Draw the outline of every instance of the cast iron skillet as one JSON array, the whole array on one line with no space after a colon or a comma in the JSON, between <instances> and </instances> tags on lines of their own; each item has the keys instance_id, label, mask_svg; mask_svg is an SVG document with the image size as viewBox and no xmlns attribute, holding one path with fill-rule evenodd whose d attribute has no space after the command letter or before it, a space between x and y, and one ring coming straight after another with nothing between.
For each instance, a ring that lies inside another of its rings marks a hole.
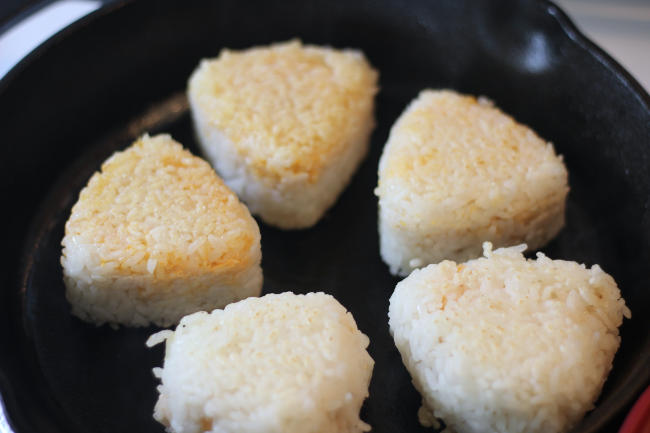
<instances>
[{"instance_id":1,"label":"cast iron skillet","mask_svg":"<svg viewBox=\"0 0 650 433\"><path fill-rule=\"evenodd\" d=\"M116 2L62 31L32 54L0 82L2 184L5 207L2 216L5 243L0 296L0 389L12 427L18 432L163 432L151 416L156 394L151 368L162 363L162 348L146 349L143 342L155 329L124 329L96 328L71 317L64 295L59 258L64 223L81 187L103 159L144 132L168 132L198 154L182 93L189 75L201 57L216 56L222 47L240 48L298 37L309 43L361 48L381 74L381 90L376 101L378 126L373 136L371 153L337 204L314 229L286 233L261 224L265 292L323 290L332 294L353 313L361 330L371 337L370 352L376 363L369 397L361 413L377 433L424 432L415 419L419 400L386 327L388 300L396 282L379 258L374 190L378 158L391 125L408 102L424 87L447 87L487 97L553 142L568 164L571 185L565 230L544 251L551 257L599 264L616 278L634 316L621 327L622 344L597 407L576 427L575 432L615 431L626 408L649 380L650 268L648 141L650 134L650 97L620 66L581 35L559 9L547 1L476 1L322 0L185 2L144 0Z\"/></svg>"}]
</instances>

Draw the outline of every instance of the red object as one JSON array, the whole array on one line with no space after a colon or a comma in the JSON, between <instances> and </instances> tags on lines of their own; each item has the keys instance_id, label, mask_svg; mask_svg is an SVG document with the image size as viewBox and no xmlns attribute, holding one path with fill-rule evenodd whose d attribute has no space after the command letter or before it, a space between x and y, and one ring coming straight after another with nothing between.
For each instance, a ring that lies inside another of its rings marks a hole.
<instances>
[{"instance_id":1,"label":"red object","mask_svg":"<svg viewBox=\"0 0 650 433\"><path fill-rule=\"evenodd\" d=\"M618 433L650 433L650 387L648 387L641 396L632 408L625 420Z\"/></svg>"}]
</instances>

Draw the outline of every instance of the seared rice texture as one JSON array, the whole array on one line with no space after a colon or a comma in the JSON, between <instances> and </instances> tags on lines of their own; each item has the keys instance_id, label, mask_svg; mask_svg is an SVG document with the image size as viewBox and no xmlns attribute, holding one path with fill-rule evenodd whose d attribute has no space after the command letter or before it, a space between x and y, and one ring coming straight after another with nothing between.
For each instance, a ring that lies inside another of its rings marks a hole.
<instances>
[{"instance_id":1,"label":"seared rice texture","mask_svg":"<svg viewBox=\"0 0 650 433\"><path fill-rule=\"evenodd\" d=\"M459 264L447 261L418 270L398 284L390 300L389 315L390 329L415 386L422 396L421 422L431 421L431 413L444 421L451 430L461 433L517 432L542 433L565 432L578 422L593 405L612 366L612 361L620 342L618 330L624 316L629 318L630 314L613 278L594 265L591 269L573 262L549 259L539 252L536 260L526 260L522 254L525 245L491 251L491 244L485 243L485 257Z\"/></svg>"},{"instance_id":2,"label":"seared rice texture","mask_svg":"<svg viewBox=\"0 0 650 433\"><path fill-rule=\"evenodd\" d=\"M374 125L373 101L377 88L377 75L360 51L303 46L299 40L240 51L223 50L217 59L203 60L190 79L188 92L196 133L204 153L225 181L249 207L253 214L258 214L266 223L285 229L304 228L314 225L335 201L348 182L368 150L369 138Z\"/></svg>"},{"instance_id":3,"label":"seared rice texture","mask_svg":"<svg viewBox=\"0 0 650 433\"><path fill-rule=\"evenodd\" d=\"M145 135L125 151L116 153L103 164L100 172L95 173L81 193L66 224L61 261L68 300L72 307L72 313L86 321L98 324L144 326L150 323L166 326L176 323L185 315L199 310L216 308L247 297L259 295L262 283L260 235L258 226L246 208L218 177L208 163L186 151L167 134L150 137Z\"/></svg>"},{"instance_id":4,"label":"seared rice texture","mask_svg":"<svg viewBox=\"0 0 650 433\"><path fill-rule=\"evenodd\" d=\"M379 164L379 180L376 192L379 198L379 226L381 255L393 274L408 275L413 269L447 259L461 261L480 256L482 242L488 240L500 247L526 242L532 250L542 246L555 236L564 224L565 201L568 191L566 169L561 158L555 154L552 144L544 141L531 130L500 111L485 99L462 95L446 90L439 91L425 90L408 107L393 127Z\"/></svg>"},{"instance_id":5,"label":"seared rice texture","mask_svg":"<svg viewBox=\"0 0 650 433\"><path fill-rule=\"evenodd\" d=\"M160 395L154 411L154 418L165 425L170 432L179 433L211 432L216 433L347 433L367 431L371 428L359 419L359 410L367 395L374 362L367 352L368 338L358 330L353 317L332 296L321 293L298 295L288 292L249 299L228 305L224 310L215 310L211 313L200 312L184 317L175 331L163 331L152 336L146 344L150 346L166 340L164 367L153 370L162 383L158 388Z\"/></svg>"}]
</instances>

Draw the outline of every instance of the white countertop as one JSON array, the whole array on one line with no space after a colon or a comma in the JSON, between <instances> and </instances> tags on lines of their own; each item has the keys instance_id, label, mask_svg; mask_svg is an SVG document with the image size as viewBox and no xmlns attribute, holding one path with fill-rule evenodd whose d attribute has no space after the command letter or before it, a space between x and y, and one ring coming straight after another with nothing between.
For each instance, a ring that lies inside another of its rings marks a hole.
<instances>
[{"instance_id":1,"label":"white countertop","mask_svg":"<svg viewBox=\"0 0 650 433\"><path fill-rule=\"evenodd\" d=\"M629 71L646 90L650 93L650 0L554 0L574 21L583 33L602 48Z\"/></svg>"}]
</instances>

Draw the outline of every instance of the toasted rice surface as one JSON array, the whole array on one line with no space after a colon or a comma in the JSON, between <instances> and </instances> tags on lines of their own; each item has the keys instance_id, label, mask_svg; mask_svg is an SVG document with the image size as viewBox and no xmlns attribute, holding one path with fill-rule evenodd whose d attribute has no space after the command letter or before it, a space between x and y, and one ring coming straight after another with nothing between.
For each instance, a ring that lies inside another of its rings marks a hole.
<instances>
[{"instance_id":1,"label":"toasted rice surface","mask_svg":"<svg viewBox=\"0 0 650 433\"><path fill-rule=\"evenodd\" d=\"M375 192L379 199L379 224L381 253L391 272L406 275L415 268L447 259L462 261L480 256L481 242L488 240L499 246L508 246L524 242L534 249L541 247L556 235L564 225L566 198L568 193L567 172L560 156L556 155L552 144L543 140L533 131L502 112L486 99L462 95L449 90L424 90L407 108L393 126L379 163L378 185Z\"/></svg>"},{"instance_id":2,"label":"toasted rice surface","mask_svg":"<svg viewBox=\"0 0 650 433\"><path fill-rule=\"evenodd\" d=\"M247 164L248 169L257 177L267 183L274 184L289 176L306 174L309 182L314 183L319 179L328 161L345 152L347 146L351 145L349 138L357 136L359 130L366 130L368 121L372 121L373 98L377 90L377 74L368 63L361 52L304 45L298 40L239 51L223 50L217 59L204 60L189 81L189 94L194 107L206 114L213 127L223 133Z\"/></svg>"},{"instance_id":3,"label":"toasted rice surface","mask_svg":"<svg viewBox=\"0 0 650 433\"><path fill-rule=\"evenodd\" d=\"M256 221L206 162L192 155L167 135L151 137L145 135L123 152L117 152L102 165L101 172L95 173L81 192L66 224L61 260L67 298L71 305L73 314L90 323L135 326L145 326L151 323L166 326L176 323L185 315L200 310L217 308L246 297L259 295L262 284L260 233Z\"/></svg>"},{"instance_id":4,"label":"toasted rice surface","mask_svg":"<svg viewBox=\"0 0 650 433\"><path fill-rule=\"evenodd\" d=\"M436 91L424 90L411 104L393 127L380 163L377 193L386 206L397 205L386 198L390 191L401 190L410 200L429 204L425 208L420 206L414 211L407 207L401 207L400 220L406 224L412 221L447 225L453 227L462 226L475 222L483 222L486 210L492 210L495 217L508 218L515 216L531 219L529 209L536 209L559 194L565 196L568 191L566 169L560 157L556 155L552 144L541 139L534 131L505 114L486 99L463 95L447 90Z\"/></svg>"},{"instance_id":5,"label":"toasted rice surface","mask_svg":"<svg viewBox=\"0 0 650 433\"><path fill-rule=\"evenodd\" d=\"M90 258L105 272L124 275L139 274L150 274L155 278L173 277L200 272L217 272L249 266L252 247L259 242L259 229L247 210L204 160L194 156L167 135L151 137L145 135L125 151L116 153L103 164L100 172L95 173L82 191L66 225L66 235L63 242L65 254L69 247L92 245L95 250Z\"/></svg>"}]
</instances>

